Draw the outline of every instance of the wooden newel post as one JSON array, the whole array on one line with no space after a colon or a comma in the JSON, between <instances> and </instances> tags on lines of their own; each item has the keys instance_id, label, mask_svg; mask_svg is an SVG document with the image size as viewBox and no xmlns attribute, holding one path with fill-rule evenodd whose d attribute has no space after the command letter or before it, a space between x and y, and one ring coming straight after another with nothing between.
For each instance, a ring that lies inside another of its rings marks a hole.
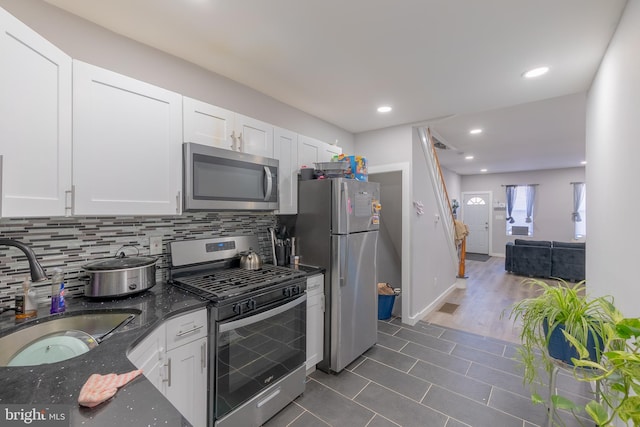
<instances>
[{"instance_id":1,"label":"wooden newel post","mask_svg":"<svg viewBox=\"0 0 640 427\"><path fill-rule=\"evenodd\" d=\"M466 247L466 237L467 236L463 237L462 242L460 246L460 253L459 268L458 277L461 278L465 277L465 269Z\"/></svg>"}]
</instances>

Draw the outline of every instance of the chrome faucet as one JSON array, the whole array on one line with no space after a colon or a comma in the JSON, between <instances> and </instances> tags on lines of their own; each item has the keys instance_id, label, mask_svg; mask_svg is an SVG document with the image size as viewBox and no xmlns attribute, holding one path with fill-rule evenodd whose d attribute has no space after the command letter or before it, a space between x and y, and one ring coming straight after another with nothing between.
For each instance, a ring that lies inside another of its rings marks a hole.
<instances>
[{"instance_id":1,"label":"chrome faucet","mask_svg":"<svg viewBox=\"0 0 640 427\"><path fill-rule=\"evenodd\" d=\"M27 258L29 265L31 278L32 282L37 282L42 281L47 279L46 273L43 268L39 263L36 258L35 254L31 248L24 244L18 241L11 239L0 239L0 245L11 246L15 247L19 249L24 253Z\"/></svg>"}]
</instances>

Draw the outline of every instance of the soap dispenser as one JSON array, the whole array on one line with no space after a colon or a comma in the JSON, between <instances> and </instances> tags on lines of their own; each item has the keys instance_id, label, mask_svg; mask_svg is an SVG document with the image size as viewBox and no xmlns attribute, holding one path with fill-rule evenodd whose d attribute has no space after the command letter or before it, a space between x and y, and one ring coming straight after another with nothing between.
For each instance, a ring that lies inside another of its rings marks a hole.
<instances>
[{"instance_id":1,"label":"soap dispenser","mask_svg":"<svg viewBox=\"0 0 640 427\"><path fill-rule=\"evenodd\" d=\"M31 280L26 276L22 284L22 293L17 295L16 296L16 315L15 313L16 320L22 320L32 318L37 316L37 312L36 291L31 286Z\"/></svg>"},{"instance_id":2,"label":"soap dispenser","mask_svg":"<svg viewBox=\"0 0 640 427\"><path fill-rule=\"evenodd\" d=\"M62 270L58 268L55 268L52 280L51 291L51 306L50 313L52 314L64 312L66 308L64 298L65 289L64 288L64 278Z\"/></svg>"}]
</instances>

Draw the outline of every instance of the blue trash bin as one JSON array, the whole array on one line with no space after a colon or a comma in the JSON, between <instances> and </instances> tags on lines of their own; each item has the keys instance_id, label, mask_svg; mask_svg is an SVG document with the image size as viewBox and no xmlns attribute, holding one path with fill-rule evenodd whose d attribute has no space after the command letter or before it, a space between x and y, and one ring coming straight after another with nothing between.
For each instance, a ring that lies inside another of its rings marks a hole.
<instances>
[{"instance_id":1,"label":"blue trash bin","mask_svg":"<svg viewBox=\"0 0 640 427\"><path fill-rule=\"evenodd\" d=\"M382 295L378 294L378 320L384 320L388 319L392 316L392 312L395 299L397 295Z\"/></svg>"}]
</instances>

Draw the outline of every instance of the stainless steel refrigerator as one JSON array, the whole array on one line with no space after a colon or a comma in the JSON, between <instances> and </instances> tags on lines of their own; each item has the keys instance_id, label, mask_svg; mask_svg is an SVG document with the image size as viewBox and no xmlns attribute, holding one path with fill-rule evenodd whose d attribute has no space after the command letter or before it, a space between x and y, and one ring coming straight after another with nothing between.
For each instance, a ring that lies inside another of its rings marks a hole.
<instances>
[{"instance_id":1,"label":"stainless steel refrigerator","mask_svg":"<svg viewBox=\"0 0 640 427\"><path fill-rule=\"evenodd\" d=\"M298 214L296 222L296 233L301 263L325 267L325 287L324 359L317 367L328 372L339 372L377 342L377 291L376 258L380 211L379 184L339 178L331 179L300 181Z\"/></svg>"}]
</instances>

